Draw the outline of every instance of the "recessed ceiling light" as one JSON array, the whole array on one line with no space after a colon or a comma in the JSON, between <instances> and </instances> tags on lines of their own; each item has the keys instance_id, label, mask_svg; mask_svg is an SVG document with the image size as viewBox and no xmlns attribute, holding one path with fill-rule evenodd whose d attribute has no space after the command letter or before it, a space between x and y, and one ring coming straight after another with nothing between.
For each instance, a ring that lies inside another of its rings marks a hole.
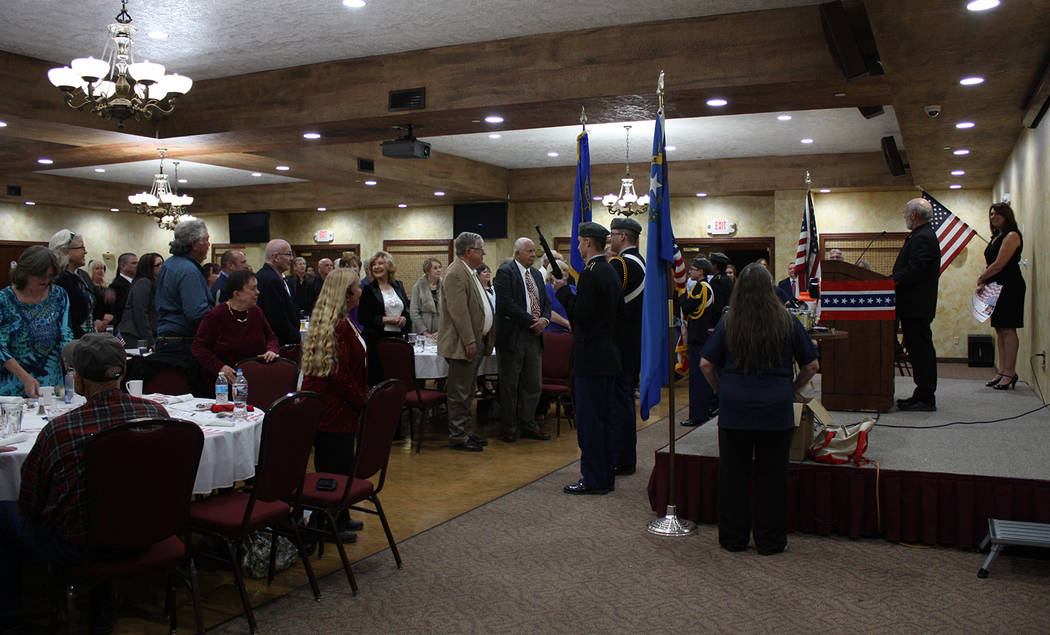
<instances>
[{"instance_id":1,"label":"recessed ceiling light","mask_svg":"<svg viewBox=\"0 0 1050 635\"><path fill-rule=\"evenodd\" d=\"M445 192L440 190L434 192L434 196L440 197L445 196Z\"/></svg>"},{"instance_id":2,"label":"recessed ceiling light","mask_svg":"<svg viewBox=\"0 0 1050 635\"><path fill-rule=\"evenodd\" d=\"M676 146L672 145L669 145L665 146L665 151L669 151L668 152L676 150Z\"/></svg>"},{"instance_id":3,"label":"recessed ceiling light","mask_svg":"<svg viewBox=\"0 0 1050 635\"><path fill-rule=\"evenodd\" d=\"M713 107L722 107L727 105L728 101L722 98L713 98L706 101L706 105Z\"/></svg>"},{"instance_id":4,"label":"recessed ceiling light","mask_svg":"<svg viewBox=\"0 0 1050 635\"><path fill-rule=\"evenodd\" d=\"M119 208L110 208L110 211L113 212L118 212L119 210Z\"/></svg>"},{"instance_id":5,"label":"recessed ceiling light","mask_svg":"<svg viewBox=\"0 0 1050 635\"><path fill-rule=\"evenodd\" d=\"M841 98L846 96L846 93L844 92L837 92L832 95L835 97Z\"/></svg>"},{"instance_id":6,"label":"recessed ceiling light","mask_svg":"<svg viewBox=\"0 0 1050 635\"><path fill-rule=\"evenodd\" d=\"M815 141L811 138L803 138L799 141L803 144L811 144Z\"/></svg>"},{"instance_id":7,"label":"recessed ceiling light","mask_svg":"<svg viewBox=\"0 0 1050 635\"><path fill-rule=\"evenodd\" d=\"M594 201L601 201L603 197L599 196L593 196L592 199Z\"/></svg>"},{"instance_id":8,"label":"recessed ceiling light","mask_svg":"<svg viewBox=\"0 0 1050 635\"><path fill-rule=\"evenodd\" d=\"M364 180L364 185L369 186L375 186L378 182L374 180L366 180L365 182Z\"/></svg>"},{"instance_id":9,"label":"recessed ceiling light","mask_svg":"<svg viewBox=\"0 0 1050 635\"><path fill-rule=\"evenodd\" d=\"M168 38L168 34L164 32L156 30L148 32L147 36L151 39L159 40L163 40Z\"/></svg>"},{"instance_id":10,"label":"recessed ceiling light","mask_svg":"<svg viewBox=\"0 0 1050 635\"><path fill-rule=\"evenodd\" d=\"M969 154L971 150L965 149L957 149L953 151L953 154L959 156L964 156Z\"/></svg>"},{"instance_id":11,"label":"recessed ceiling light","mask_svg":"<svg viewBox=\"0 0 1050 635\"><path fill-rule=\"evenodd\" d=\"M965 175L965 171L963 170L953 170L949 173L954 176L960 176Z\"/></svg>"},{"instance_id":12,"label":"recessed ceiling light","mask_svg":"<svg viewBox=\"0 0 1050 635\"><path fill-rule=\"evenodd\" d=\"M0 128L7 127L8 124L6 122L2 121L0 121Z\"/></svg>"},{"instance_id":13,"label":"recessed ceiling light","mask_svg":"<svg viewBox=\"0 0 1050 635\"><path fill-rule=\"evenodd\" d=\"M488 138L491 139L495 140L496 139L500 139L502 135L498 133L492 133L488 135Z\"/></svg>"},{"instance_id":14,"label":"recessed ceiling light","mask_svg":"<svg viewBox=\"0 0 1050 635\"><path fill-rule=\"evenodd\" d=\"M180 178L176 181L178 181L178 183L183 184L188 183L188 179L184 178Z\"/></svg>"},{"instance_id":15,"label":"recessed ceiling light","mask_svg":"<svg viewBox=\"0 0 1050 635\"><path fill-rule=\"evenodd\" d=\"M975 122L962 121L964 122L959 122L954 125L958 129L967 129L975 127Z\"/></svg>"},{"instance_id":16,"label":"recessed ceiling light","mask_svg":"<svg viewBox=\"0 0 1050 635\"><path fill-rule=\"evenodd\" d=\"M702 197L700 198L706 197L709 195L705 192L697 192L696 195L698 197Z\"/></svg>"},{"instance_id":17,"label":"recessed ceiling light","mask_svg":"<svg viewBox=\"0 0 1050 635\"><path fill-rule=\"evenodd\" d=\"M777 116L778 121L788 121L792 119L792 115L788 114L782 114Z\"/></svg>"},{"instance_id":18,"label":"recessed ceiling light","mask_svg":"<svg viewBox=\"0 0 1050 635\"><path fill-rule=\"evenodd\" d=\"M106 172L105 168L94 168L94 172L99 173L104 173Z\"/></svg>"},{"instance_id":19,"label":"recessed ceiling light","mask_svg":"<svg viewBox=\"0 0 1050 635\"><path fill-rule=\"evenodd\" d=\"M949 184L949 189L960 189L963 187L959 184L951 184L950 186Z\"/></svg>"},{"instance_id":20,"label":"recessed ceiling light","mask_svg":"<svg viewBox=\"0 0 1050 635\"><path fill-rule=\"evenodd\" d=\"M38 163L44 165L48 165L53 164L53 160L48 158L41 158L37 160Z\"/></svg>"},{"instance_id":21,"label":"recessed ceiling light","mask_svg":"<svg viewBox=\"0 0 1050 635\"><path fill-rule=\"evenodd\" d=\"M821 193L829 193L832 191L828 188L822 188L818 191Z\"/></svg>"},{"instance_id":22,"label":"recessed ceiling light","mask_svg":"<svg viewBox=\"0 0 1050 635\"><path fill-rule=\"evenodd\" d=\"M275 166L275 169L279 171L288 171L291 169L290 166L284 165L277 165L279 166Z\"/></svg>"},{"instance_id":23,"label":"recessed ceiling light","mask_svg":"<svg viewBox=\"0 0 1050 635\"><path fill-rule=\"evenodd\" d=\"M504 118L502 116L494 115L489 115L484 118L484 122L492 124L496 124L504 122Z\"/></svg>"},{"instance_id":24,"label":"recessed ceiling light","mask_svg":"<svg viewBox=\"0 0 1050 635\"><path fill-rule=\"evenodd\" d=\"M400 208L407 208L407 204L405 203L399 203L398 206Z\"/></svg>"},{"instance_id":25,"label":"recessed ceiling light","mask_svg":"<svg viewBox=\"0 0 1050 635\"><path fill-rule=\"evenodd\" d=\"M34 206L37 204L33 201L25 201L24 205L25 204L27 206Z\"/></svg>"},{"instance_id":26,"label":"recessed ceiling light","mask_svg":"<svg viewBox=\"0 0 1050 635\"><path fill-rule=\"evenodd\" d=\"M967 3L967 9L974 12L990 10L999 6L1000 4L1000 0L972 0Z\"/></svg>"},{"instance_id":27,"label":"recessed ceiling light","mask_svg":"<svg viewBox=\"0 0 1050 635\"><path fill-rule=\"evenodd\" d=\"M547 152L547 156L551 158L555 158L561 155L559 153L555 151L549 151L551 152Z\"/></svg>"},{"instance_id":28,"label":"recessed ceiling light","mask_svg":"<svg viewBox=\"0 0 1050 635\"><path fill-rule=\"evenodd\" d=\"M962 78L959 82L961 85L968 86L978 85L984 83L984 78L979 76L972 76L970 77Z\"/></svg>"},{"instance_id":29,"label":"recessed ceiling light","mask_svg":"<svg viewBox=\"0 0 1050 635\"><path fill-rule=\"evenodd\" d=\"M318 212L323 212L327 211L327 208L322 206L323 207L318 207L316 208Z\"/></svg>"},{"instance_id":30,"label":"recessed ceiling light","mask_svg":"<svg viewBox=\"0 0 1050 635\"><path fill-rule=\"evenodd\" d=\"M308 132L301 135L306 139L313 140L321 138L321 134L316 132Z\"/></svg>"},{"instance_id":31,"label":"recessed ceiling light","mask_svg":"<svg viewBox=\"0 0 1050 635\"><path fill-rule=\"evenodd\" d=\"M258 172L252 172L251 175L253 177L261 177L262 175L262 173Z\"/></svg>"},{"instance_id":32,"label":"recessed ceiling light","mask_svg":"<svg viewBox=\"0 0 1050 635\"><path fill-rule=\"evenodd\" d=\"M366 4L365 0L343 0L343 5L349 8L361 8L367 5Z\"/></svg>"}]
</instances>

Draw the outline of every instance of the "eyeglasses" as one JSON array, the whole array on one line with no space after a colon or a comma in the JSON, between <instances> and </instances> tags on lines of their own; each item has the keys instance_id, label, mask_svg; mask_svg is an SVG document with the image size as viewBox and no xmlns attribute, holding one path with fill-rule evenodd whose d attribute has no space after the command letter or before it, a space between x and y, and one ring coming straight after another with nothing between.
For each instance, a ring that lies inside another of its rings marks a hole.
<instances>
[{"instance_id":1,"label":"eyeglasses","mask_svg":"<svg viewBox=\"0 0 1050 635\"><path fill-rule=\"evenodd\" d=\"M468 249L472 249L476 251L480 251L483 255L487 253L483 247L471 247Z\"/></svg>"},{"instance_id":2,"label":"eyeglasses","mask_svg":"<svg viewBox=\"0 0 1050 635\"><path fill-rule=\"evenodd\" d=\"M275 254L278 256L287 257L291 258L294 254L290 252L283 252L281 253Z\"/></svg>"}]
</instances>

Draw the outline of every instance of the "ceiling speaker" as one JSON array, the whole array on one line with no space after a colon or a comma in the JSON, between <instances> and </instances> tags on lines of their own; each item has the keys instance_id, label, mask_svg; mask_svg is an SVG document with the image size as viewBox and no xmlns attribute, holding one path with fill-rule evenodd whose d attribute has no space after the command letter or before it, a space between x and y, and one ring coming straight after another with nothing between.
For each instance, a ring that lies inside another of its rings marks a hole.
<instances>
[{"instance_id":1,"label":"ceiling speaker","mask_svg":"<svg viewBox=\"0 0 1050 635\"><path fill-rule=\"evenodd\" d=\"M883 74L880 57L875 42L874 36L863 3L851 1L847 4L838 0L819 5L822 26L831 56L848 82L870 75Z\"/></svg>"},{"instance_id":2,"label":"ceiling speaker","mask_svg":"<svg viewBox=\"0 0 1050 635\"><path fill-rule=\"evenodd\" d=\"M901 176L905 174L905 166L902 159L893 136L886 136L881 139L881 145L885 161L892 176Z\"/></svg>"},{"instance_id":3,"label":"ceiling speaker","mask_svg":"<svg viewBox=\"0 0 1050 635\"><path fill-rule=\"evenodd\" d=\"M885 113L883 106L859 106L858 109L861 115L866 119L871 119Z\"/></svg>"}]
</instances>

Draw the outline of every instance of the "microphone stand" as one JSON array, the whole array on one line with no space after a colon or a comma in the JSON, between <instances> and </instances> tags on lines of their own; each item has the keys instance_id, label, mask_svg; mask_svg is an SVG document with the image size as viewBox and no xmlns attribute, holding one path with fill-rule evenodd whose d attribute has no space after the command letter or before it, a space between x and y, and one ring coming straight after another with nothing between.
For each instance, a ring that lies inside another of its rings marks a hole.
<instances>
[{"instance_id":1,"label":"microphone stand","mask_svg":"<svg viewBox=\"0 0 1050 635\"><path fill-rule=\"evenodd\" d=\"M859 262L863 259L863 257L876 239L880 238L886 234L888 230L883 230L881 233L873 237L862 251L856 262L854 264L859 266Z\"/></svg>"}]
</instances>

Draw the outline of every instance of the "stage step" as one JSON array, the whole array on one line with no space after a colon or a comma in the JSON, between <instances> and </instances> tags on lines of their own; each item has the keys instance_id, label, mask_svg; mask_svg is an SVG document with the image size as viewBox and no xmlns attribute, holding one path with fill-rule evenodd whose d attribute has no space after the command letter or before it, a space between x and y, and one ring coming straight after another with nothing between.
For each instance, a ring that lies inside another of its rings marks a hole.
<instances>
[{"instance_id":1,"label":"stage step","mask_svg":"<svg viewBox=\"0 0 1050 635\"><path fill-rule=\"evenodd\" d=\"M1050 524L1016 521L989 519L989 532L979 548L983 549L991 543L991 551L977 574L979 578L988 578L989 569L992 563L998 556L1004 546L1008 545L1050 548Z\"/></svg>"}]
</instances>

